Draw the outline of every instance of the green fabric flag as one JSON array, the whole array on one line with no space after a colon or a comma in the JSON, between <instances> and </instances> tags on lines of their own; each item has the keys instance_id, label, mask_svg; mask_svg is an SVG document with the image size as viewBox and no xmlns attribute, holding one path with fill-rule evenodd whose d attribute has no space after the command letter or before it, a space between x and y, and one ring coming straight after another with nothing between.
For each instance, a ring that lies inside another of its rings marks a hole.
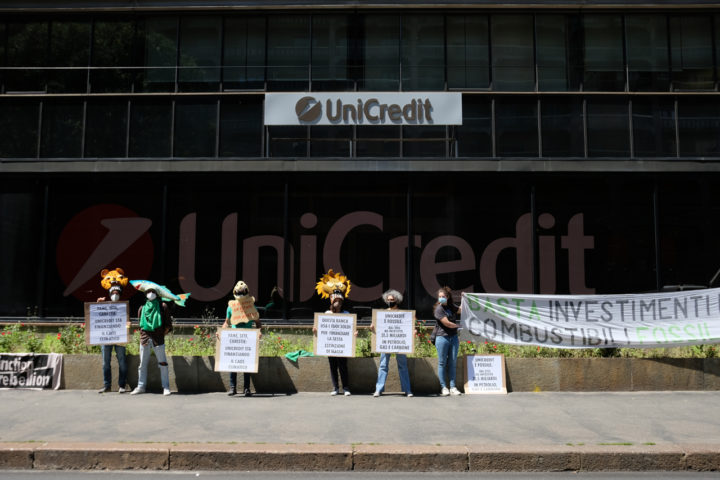
<instances>
[{"instance_id":1,"label":"green fabric flag","mask_svg":"<svg viewBox=\"0 0 720 480\"><path fill-rule=\"evenodd\" d=\"M162 321L160 300L157 298L154 300L147 300L143 307L139 325L142 330L149 331L154 331L162 325Z\"/></svg>"},{"instance_id":2,"label":"green fabric flag","mask_svg":"<svg viewBox=\"0 0 720 480\"><path fill-rule=\"evenodd\" d=\"M303 357L310 357L314 356L312 352L309 352L301 349L296 351L285 354L285 357L289 359L290 361L297 362L298 358Z\"/></svg>"}]
</instances>

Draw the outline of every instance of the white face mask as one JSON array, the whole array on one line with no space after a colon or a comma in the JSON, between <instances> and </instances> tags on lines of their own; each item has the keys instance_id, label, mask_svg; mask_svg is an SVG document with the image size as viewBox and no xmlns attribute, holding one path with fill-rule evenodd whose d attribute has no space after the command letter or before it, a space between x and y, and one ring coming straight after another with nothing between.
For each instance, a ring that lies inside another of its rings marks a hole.
<instances>
[{"instance_id":1,"label":"white face mask","mask_svg":"<svg viewBox=\"0 0 720 480\"><path fill-rule=\"evenodd\" d=\"M148 300L155 300L157 297L156 293L151 291L152 292L148 292L146 296Z\"/></svg>"},{"instance_id":2,"label":"white face mask","mask_svg":"<svg viewBox=\"0 0 720 480\"><path fill-rule=\"evenodd\" d=\"M120 297L120 295L116 293L112 293L110 297L111 301L119 301Z\"/></svg>"}]
</instances>

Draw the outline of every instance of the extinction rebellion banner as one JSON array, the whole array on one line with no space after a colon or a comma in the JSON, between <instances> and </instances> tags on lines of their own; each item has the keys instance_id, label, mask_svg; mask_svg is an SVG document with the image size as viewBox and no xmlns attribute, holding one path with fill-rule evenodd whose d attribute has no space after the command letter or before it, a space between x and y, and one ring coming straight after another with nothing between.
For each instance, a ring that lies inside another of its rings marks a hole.
<instances>
[{"instance_id":1,"label":"extinction rebellion banner","mask_svg":"<svg viewBox=\"0 0 720 480\"><path fill-rule=\"evenodd\" d=\"M482 339L503 344L534 345L558 348L607 348L622 347L651 348L716 343L720 342L720 288L679 292L645 294L568 296L548 295L487 294L464 293L461 312L462 338L474 341Z\"/></svg>"},{"instance_id":2,"label":"extinction rebellion banner","mask_svg":"<svg viewBox=\"0 0 720 480\"><path fill-rule=\"evenodd\" d=\"M63 355L54 353L46 354L18 353L20 354L2 353L0 357L0 389L14 388L19 389L52 389L56 390L60 388Z\"/></svg>"}]
</instances>

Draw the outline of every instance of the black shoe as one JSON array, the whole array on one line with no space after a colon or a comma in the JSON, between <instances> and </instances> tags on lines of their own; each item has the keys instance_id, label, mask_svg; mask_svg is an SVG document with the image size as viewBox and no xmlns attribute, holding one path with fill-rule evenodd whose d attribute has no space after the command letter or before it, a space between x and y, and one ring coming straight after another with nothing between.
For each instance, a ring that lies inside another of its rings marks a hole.
<instances>
[{"instance_id":1,"label":"black shoe","mask_svg":"<svg viewBox=\"0 0 720 480\"><path fill-rule=\"evenodd\" d=\"M232 388L228 391L227 395L229 396L233 396L237 394L236 388Z\"/></svg>"},{"instance_id":2,"label":"black shoe","mask_svg":"<svg viewBox=\"0 0 720 480\"><path fill-rule=\"evenodd\" d=\"M252 395L252 394L249 388L245 388L244 391L244 396L247 397L251 397Z\"/></svg>"}]
</instances>

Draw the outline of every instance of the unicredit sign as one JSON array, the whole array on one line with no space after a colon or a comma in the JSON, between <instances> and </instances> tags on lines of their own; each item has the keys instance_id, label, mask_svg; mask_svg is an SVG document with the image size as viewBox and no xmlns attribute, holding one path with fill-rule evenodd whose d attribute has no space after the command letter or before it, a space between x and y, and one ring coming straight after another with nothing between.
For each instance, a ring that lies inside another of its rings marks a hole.
<instances>
[{"instance_id":1,"label":"unicredit sign","mask_svg":"<svg viewBox=\"0 0 720 480\"><path fill-rule=\"evenodd\" d=\"M265 94L265 109L264 113L265 125L447 125L462 125L462 98L460 93L432 92L353 92L343 93L302 92Z\"/></svg>"}]
</instances>

